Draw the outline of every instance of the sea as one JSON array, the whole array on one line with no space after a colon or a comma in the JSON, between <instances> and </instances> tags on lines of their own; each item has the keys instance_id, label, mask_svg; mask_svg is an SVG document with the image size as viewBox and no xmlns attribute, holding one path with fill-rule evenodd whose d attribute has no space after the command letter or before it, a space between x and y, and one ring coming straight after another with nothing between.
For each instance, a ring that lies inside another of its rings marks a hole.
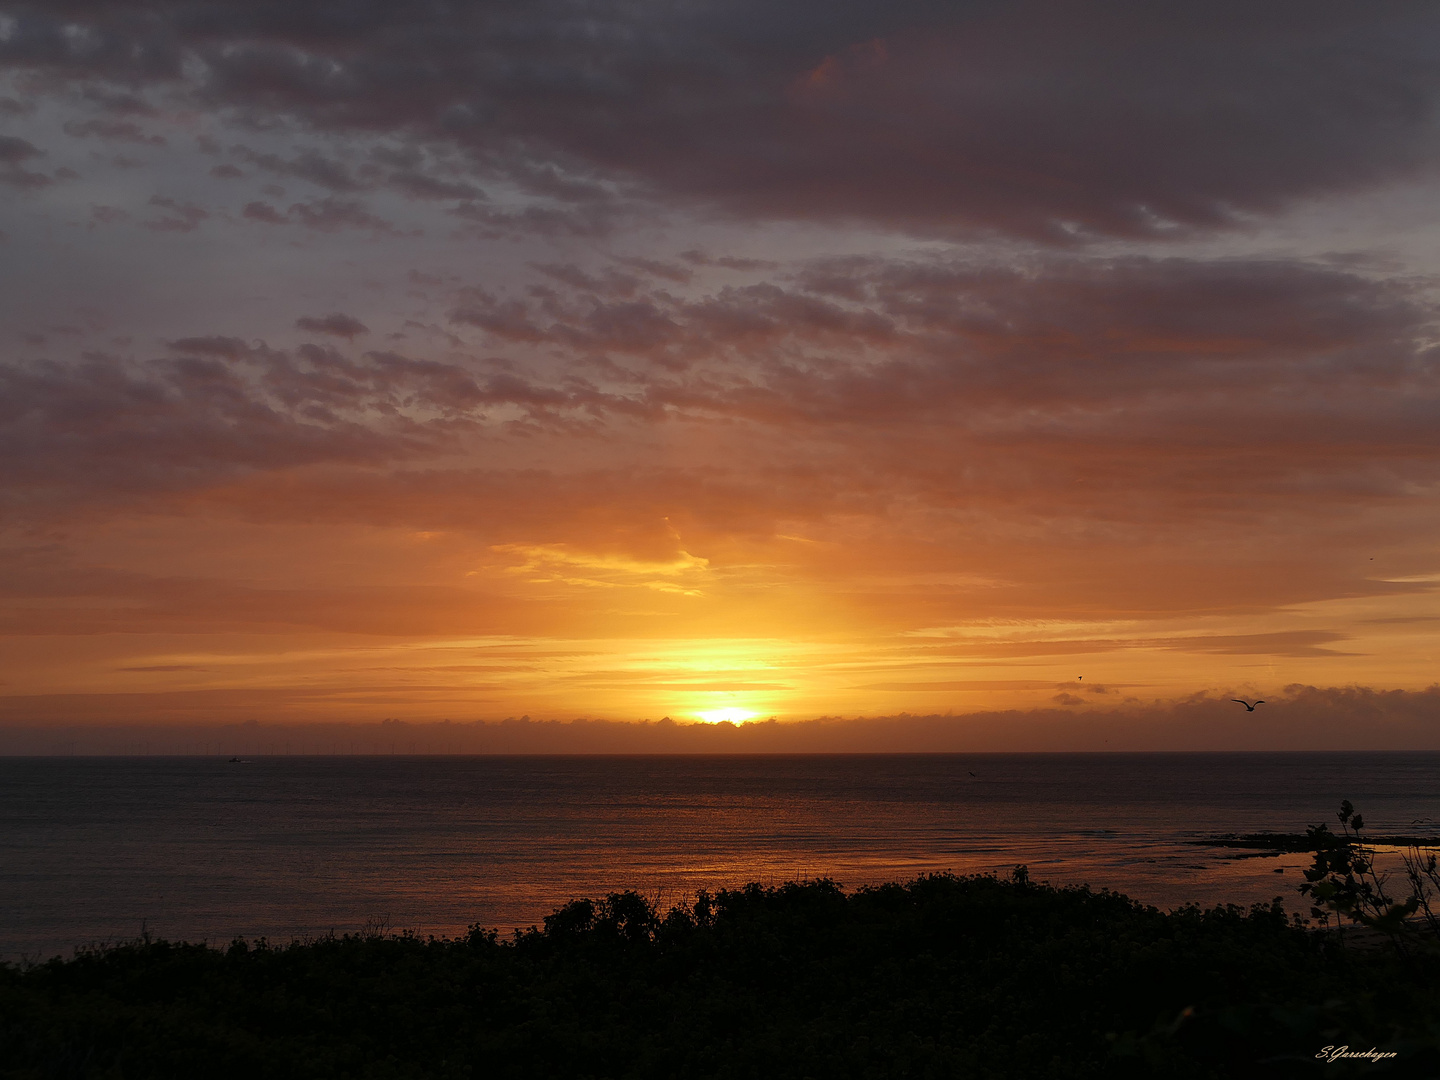
<instances>
[{"instance_id":1,"label":"sea","mask_svg":"<svg viewBox=\"0 0 1440 1080\"><path fill-rule=\"evenodd\" d=\"M1334 818L1342 798L1354 802L1372 834L1440 835L1440 753L1227 753L489 757L437 756L0 758L0 960L33 962L88 946L152 937L224 945L238 937L278 944L336 933L405 931L451 937L477 925L508 933L542 923L544 916L569 900L633 888L665 908L707 890L828 878L850 889L939 872L1007 875L1023 864L1032 880L1114 890L1155 906L1268 903L1279 896L1289 910L1309 910L1299 893L1304 855L1269 856L1193 843L1224 833L1294 832Z\"/></svg>"}]
</instances>

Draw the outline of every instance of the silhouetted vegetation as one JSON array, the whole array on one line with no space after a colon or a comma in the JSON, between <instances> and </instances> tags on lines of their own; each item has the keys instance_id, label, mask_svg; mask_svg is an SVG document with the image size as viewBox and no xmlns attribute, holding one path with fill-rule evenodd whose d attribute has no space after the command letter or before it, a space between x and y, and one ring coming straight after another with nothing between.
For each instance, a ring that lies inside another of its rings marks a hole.
<instances>
[{"instance_id":1,"label":"silhouetted vegetation","mask_svg":"<svg viewBox=\"0 0 1440 1080\"><path fill-rule=\"evenodd\" d=\"M1344 836L1331 833L1328 826L1321 824L1302 833L1277 833L1225 834L1204 839L1187 841L1190 845L1252 850L1256 856L1276 856L1287 853L1309 853L1321 848L1338 846L1346 843ZM1435 843L1437 838L1406 835L1382 835L1367 838L1370 844L1392 847L1421 847Z\"/></svg>"},{"instance_id":2,"label":"silhouetted vegetation","mask_svg":"<svg viewBox=\"0 0 1440 1080\"><path fill-rule=\"evenodd\" d=\"M720 892L663 912L633 891L571 903L512 940L478 928L460 939L440 940L375 932L279 947L238 941L226 949L143 940L30 967L0 969L0 1077L758 1077L1156 1077L1434 1075L1440 999L1423 972L1387 950L1342 948L1336 935L1304 930L1278 905L1159 913L1117 894L1031 884L1022 871L1010 879L940 876L848 893L827 881ZM1322 1063L1315 1057L1325 1046L1398 1051L1391 1061Z\"/></svg>"},{"instance_id":3,"label":"silhouetted vegetation","mask_svg":"<svg viewBox=\"0 0 1440 1080\"><path fill-rule=\"evenodd\" d=\"M1367 845L1360 840L1365 821L1348 800L1342 801L1337 816L1342 830L1337 836L1323 823L1308 830L1309 849L1314 855L1312 866L1306 870L1300 892L1312 899L1311 915L1328 927L1333 916L1338 931L1346 921L1387 937L1399 955L1407 960L1424 960L1433 965L1440 957L1440 920L1431 903L1440 888L1440 855L1431 846L1435 841L1416 838L1373 838ZM1375 843L1404 848L1400 857L1404 872L1403 895L1391 895L1390 875L1377 871Z\"/></svg>"}]
</instances>

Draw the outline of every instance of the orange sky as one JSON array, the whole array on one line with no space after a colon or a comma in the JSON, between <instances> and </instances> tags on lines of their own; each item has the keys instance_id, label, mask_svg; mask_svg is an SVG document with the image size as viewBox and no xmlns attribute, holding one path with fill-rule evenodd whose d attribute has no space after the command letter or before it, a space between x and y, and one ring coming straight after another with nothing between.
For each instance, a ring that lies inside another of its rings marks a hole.
<instances>
[{"instance_id":1,"label":"orange sky","mask_svg":"<svg viewBox=\"0 0 1440 1080\"><path fill-rule=\"evenodd\" d=\"M1237 8L1218 23L1207 4L1072 25L1064 4L1018 4L1000 11L844 4L803 30L761 5L702 17L658 9L639 36L630 9L598 7L585 45L555 12L497 7L439 26L417 9L299 27L265 8L213 0L208 23L164 2L128 23L125 5L75 5L68 38L43 10L0 21L0 260L7 264L0 394L0 724L132 721L141 713L195 721L564 718L806 718L1035 709L1147 708L1194 694L1279 696L1288 684L1419 690L1437 681L1440 414L1433 332L1437 270L1434 11L1424 5ZM400 89L386 72L424 57Z\"/></svg>"}]
</instances>

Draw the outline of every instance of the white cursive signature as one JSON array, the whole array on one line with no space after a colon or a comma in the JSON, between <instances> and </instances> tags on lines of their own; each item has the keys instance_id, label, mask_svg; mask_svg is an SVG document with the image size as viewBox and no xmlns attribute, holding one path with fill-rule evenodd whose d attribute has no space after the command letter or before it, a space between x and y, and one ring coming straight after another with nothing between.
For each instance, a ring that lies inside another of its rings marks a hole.
<instances>
[{"instance_id":1,"label":"white cursive signature","mask_svg":"<svg viewBox=\"0 0 1440 1080\"><path fill-rule=\"evenodd\" d=\"M1375 1061L1398 1057L1397 1052L1381 1051L1374 1048L1364 1051L1351 1051L1348 1046L1327 1046L1314 1056L1331 1063L1343 1059L1365 1059Z\"/></svg>"}]
</instances>

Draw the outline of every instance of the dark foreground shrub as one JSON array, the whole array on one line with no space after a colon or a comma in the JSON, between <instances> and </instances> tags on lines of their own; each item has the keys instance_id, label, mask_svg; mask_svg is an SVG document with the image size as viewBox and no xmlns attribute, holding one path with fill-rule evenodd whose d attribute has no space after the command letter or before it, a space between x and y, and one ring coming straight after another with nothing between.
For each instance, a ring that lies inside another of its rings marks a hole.
<instances>
[{"instance_id":1,"label":"dark foreground shrub","mask_svg":"<svg viewBox=\"0 0 1440 1080\"><path fill-rule=\"evenodd\" d=\"M1279 906L1159 912L1118 895L978 877L932 876L848 894L826 881L722 892L662 914L634 892L571 903L512 941L478 929L457 940L359 935L281 947L237 942L227 950L145 941L32 967L0 969L0 1077L648 1078L1151 1077L1437 1075L1440 1002L1427 970L1382 950L1362 952L1292 926ZM1326 1046L1397 1052L1394 1060L1324 1062L1315 1057Z\"/></svg>"}]
</instances>

